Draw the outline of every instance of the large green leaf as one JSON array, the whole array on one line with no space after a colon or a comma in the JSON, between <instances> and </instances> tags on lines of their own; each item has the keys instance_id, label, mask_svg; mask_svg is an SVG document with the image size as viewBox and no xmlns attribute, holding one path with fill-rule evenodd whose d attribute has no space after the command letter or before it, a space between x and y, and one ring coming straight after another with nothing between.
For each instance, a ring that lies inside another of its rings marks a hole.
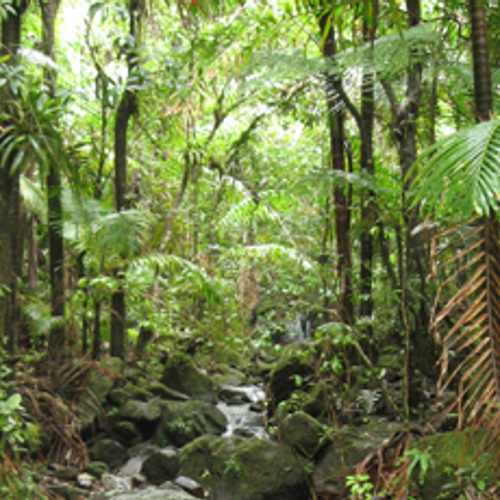
<instances>
[{"instance_id":1,"label":"large green leaf","mask_svg":"<svg viewBox=\"0 0 500 500\"><path fill-rule=\"evenodd\" d=\"M466 220L474 214L483 215L498 211L500 198L500 120L491 120L464 129L446 137L424 152L410 172L410 179L413 175L414 205L420 203L424 213L434 212L439 216L457 216Z\"/></svg>"}]
</instances>

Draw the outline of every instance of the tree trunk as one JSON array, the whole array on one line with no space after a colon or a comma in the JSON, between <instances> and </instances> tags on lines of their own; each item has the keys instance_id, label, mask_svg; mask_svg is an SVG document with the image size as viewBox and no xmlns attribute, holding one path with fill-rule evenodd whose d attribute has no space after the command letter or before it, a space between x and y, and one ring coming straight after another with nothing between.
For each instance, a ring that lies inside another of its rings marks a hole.
<instances>
[{"instance_id":1,"label":"tree trunk","mask_svg":"<svg viewBox=\"0 0 500 500\"><path fill-rule=\"evenodd\" d=\"M137 104L136 93L126 88L122 95L118 106L115 125L115 196L116 210L119 212L127 208L127 131L130 118L136 111ZM120 283L119 288L112 294L111 315L111 355L124 358L126 316L124 280L122 271L116 270L116 275ZM129 12L130 24L129 32L135 44L136 36L136 18L139 14L139 6L137 0L130 0ZM128 64L128 75L132 73L137 64L137 57L135 48L130 48L127 58Z\"/></svg>"},{"instance_id":2,"label":"tree trunk","mask_svg":"<svg viewBox=\"0 0 500 500\"><path fill-rule=\"evenodd\" d=\"M476 118L478 122L489 120L493 112L492 84L491 79L491 64L489 56L486 19L484 3L480 0L469 0L469 9L471 20L471 36L472 46ZM488 296L487 305L487 311L490 329L490 337L492 345L492 356L491 367L498 367L500 356L500 347L499 342L500 334L498 330L499 320L497 312L500 301L500 292L497 280L497 273L495 265L489 264L487 268L487 283L486 287ZM500 232L500 225L498 221L498 213L491 212L481 222L485 227L485 242L483 246L487 262L498 264L498 246L489 242L497 243ZM500 389L497 379L495 398L500 401Z\"/></svg>"},{"instance_id":3,"label":"tree trunk","mask_svg":"<svg viewBox=\"0 0 500 500\"><path fill-rule=\"evenodd\" d=\"M371 319L373 312L372 284L373 278L373 239L371 231L375 223L375 193L370 189L363 189L361 193L361 218L362 230L360 240L360 276L361 284L360 317ZM371 179L374 175L373 142L374 110L374 73L366 68L363 73L361 97L361 117L363 128L361 136L361 170ZM363 35L364 40L373 44L377 13L376 10L377 6L376 2L366 1L364 6ZM370 322L364 329L364 333L369 340L373 338L373 329Z\"/></svg>"},{"instance_id":4,"label":"tree trunk","mask_svg":"<svg viewBox=\"0 0 500 500\"><path fill-rule=\"evenodd\" d=\"M61 359L66 341L64 322L65 318L65 294L64 271L64 246L62 230L63 224L63 217L61 195L61 181L59 169L52 160L49 164L49 172L47 176L48 235L49 243L49 270L51 289L51 311L52 317L55 321L50 330L48 350L50 358L56 362ZM55 21L59 7L60 0L48 0L41 3L42 22L43 54L55 61ZM47 67L44 71L44 78L51 98L55 99L57 74L52 68Z\"/></svg>"},{"instance_id":5,"label":"tree trunk","mask_svg":"<svg viewBox=\"0 0 500 500\"><path fill-rule=\"evenodd\" d=\"M493 108L492 99L491 74L488 45L487 30L484 3L482 0L469 0L469 8L471 20L471 35L473 58L474 90L476 114L478 122L489 120Z\"/></svg>"},{"instance_id":6,"label":"tree trunk","mask_svg":"<svg viewBox=\"0 0 500 500\"><path fill-rule=\"evenodd\" d=\"M341 187L334 187L334 213L336 230L337 264L337 273L340 284L339 303L339 319L348 324L352 324L353 318L352 287L351 274L352 270L350 240L350 211L345 190ZM325 86L327 105L332 167L336 171L345 172L344 150L343 146L344 138L344 120L343 105L341 97L341 90L342 82L338 75L328 71L325 75ZM324 42L322 48L323 56L332 63L336 52L336 44L333 23L333 15L329 9L325 9L321 14L319 20L321 35Z\"/></svg>"},{"instance_id":7,"label":"tree trunk","mask_svg":"<svg viewBox=\"0 0 500 500\"><path fill-rule=\"evenodd\" d=\"M12 163L16 154L16 150L10 151L9 158L1 158L2 166L0 170L0 343L4 345L11 354L15 352L17 342L16 337L17 277L16 272L19 268L20 257L18 249L20 201L20 175L19 168L12 172ZM21 18L27 6L25 1L13 5L6 11L2 20L0 56L11 56L6 63L16 65L16 55L20 44L21 24ZM1 89L1 109L8 114L12 110L9 102L13 99L8 85L3 85ZM2 123L3 127L9 123Z\"/></svg>"},{"instance_id":8,"label":"tree trunk","mask_svg":"<svg viewBox=\"0 0 500 500\"><path fill-rule=\"evenodd\" d=\"M31 293L34 293L37 281L38 273L38 256L39 248L38 250L37 231L37 221L35 215L31 215L29 222L28 247L28 287Z\"/></svg>"}]
</instances>

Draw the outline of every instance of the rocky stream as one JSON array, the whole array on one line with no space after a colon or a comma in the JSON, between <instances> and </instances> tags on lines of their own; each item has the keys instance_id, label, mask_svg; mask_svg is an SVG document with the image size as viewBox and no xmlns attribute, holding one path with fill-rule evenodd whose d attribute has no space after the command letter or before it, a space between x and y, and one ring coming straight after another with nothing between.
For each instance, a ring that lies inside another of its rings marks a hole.
<instances>
[{"instance_id":1,"label":"rocky stream","mask_svg":"<svg viewBox=\"0 0 500 500\"><path fill-rule=\"evenodd\" d=\"M153 380L128 373L122 361L108 357L92 375L80 405L83 427L81 431L86 440L90 461L82 468L49 464L43 480L47 489L64 500L191 500L195 498L208 498L212 500L322 500L350 498L345 486L346 477L355 473L355 465L374 456L403 434L403 425L394 418L368 411L351 422L333 422L325 419L327 402L322 385L310 385L301 401L293 401L297 380L307 380L310 368L296 349L292 348L273 364L261 364L258 376L249 376L229 366L218 367L219 373L210 376L198 368L190 357L184 354L171 355L165 366L161 380ZM450 477L448 470L458 467L456 433L443 433L421 439L418 444L421 450L433 450L433 466L419 486L419 497L425 500L437 498L436 493Z\"/></svg>"}]
</instances>

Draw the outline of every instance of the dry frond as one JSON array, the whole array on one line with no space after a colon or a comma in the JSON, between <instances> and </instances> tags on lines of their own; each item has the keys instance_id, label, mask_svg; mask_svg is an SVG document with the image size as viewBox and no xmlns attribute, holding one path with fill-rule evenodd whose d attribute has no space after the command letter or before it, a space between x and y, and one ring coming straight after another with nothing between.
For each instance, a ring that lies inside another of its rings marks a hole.
<instances>
[{"instance_id":1,"label":"dry frond","mask_svg":"<svg viewBox=\"0 0 500 500\"><path fill-rule=\"evenodd\" d=\"M28 411L39 424L42 430L50 439L51 447L48 457L58 462L80 466L84 466L88 461L87 448L80 435L80 420L77 412L79 399L85 389L92 370L97 366L96 362L88 358L84 358L76 362L68 362L54 369L41 365L36 374L26 372L18 374L17 383L19 393L23 395L24 404Z\"/></svg>"},{"instance_id":2,"label":"dry frond","mask_svg":"<svg viewBox=\"0 0 500 500\"><path fill-rule=\"evenodd\" d=\"M441 397L452 384L457 384L458 395L445 412L457 411L459 428L471 425L488 428L486 444L493 449L500 450L500 264L499 223L493 216L473 220L468 227L461 225L450 228L436 236L432 246L432 264L433 274L436 278L439 271L446 273L446 278L442 280L434 304L434 314L430 324L442 346L441 369L437 395ZM439 259L451 250L452 256L441 263ZM446 239L448 243L437 250L439 239ZM454 244L459 240L461 250L457 253ZM450 297L445 304L441 306L442 297Z\"/></svg>"},{"instance_id":3,"label":"dry frond","mask_svg":"<svg viewBox=\"0 0 500 500\"><path fill-rule=\"evenodd\" d=\"M356 474L367 474L372 478L374 486L374 492L385 491L391 492L397 500L401 500L407 497L409 482L408 470L409 466L409 459L405 455L406 451L410 449L412 440L412 433L403 431L396 432L377 449L356 466L355 471Z\"/></svg>"}]
</instances>

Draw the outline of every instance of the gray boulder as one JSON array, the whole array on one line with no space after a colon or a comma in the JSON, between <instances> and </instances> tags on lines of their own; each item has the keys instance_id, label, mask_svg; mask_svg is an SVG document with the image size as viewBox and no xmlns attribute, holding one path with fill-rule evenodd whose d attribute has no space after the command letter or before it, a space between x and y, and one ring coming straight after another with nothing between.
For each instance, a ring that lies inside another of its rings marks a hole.
<instances>
[{"instance_id":1,"label":"gray boulder","mask_svg":"<svg viewBox=\"0 0 500 500\"><path fill-rule=\"evenodd\" d=\"M128 491L132 489L132 479L129 477L125 477L107 473L101 477L101 483L104 489L108 491Z\"/></svg>"}]
</instances>

